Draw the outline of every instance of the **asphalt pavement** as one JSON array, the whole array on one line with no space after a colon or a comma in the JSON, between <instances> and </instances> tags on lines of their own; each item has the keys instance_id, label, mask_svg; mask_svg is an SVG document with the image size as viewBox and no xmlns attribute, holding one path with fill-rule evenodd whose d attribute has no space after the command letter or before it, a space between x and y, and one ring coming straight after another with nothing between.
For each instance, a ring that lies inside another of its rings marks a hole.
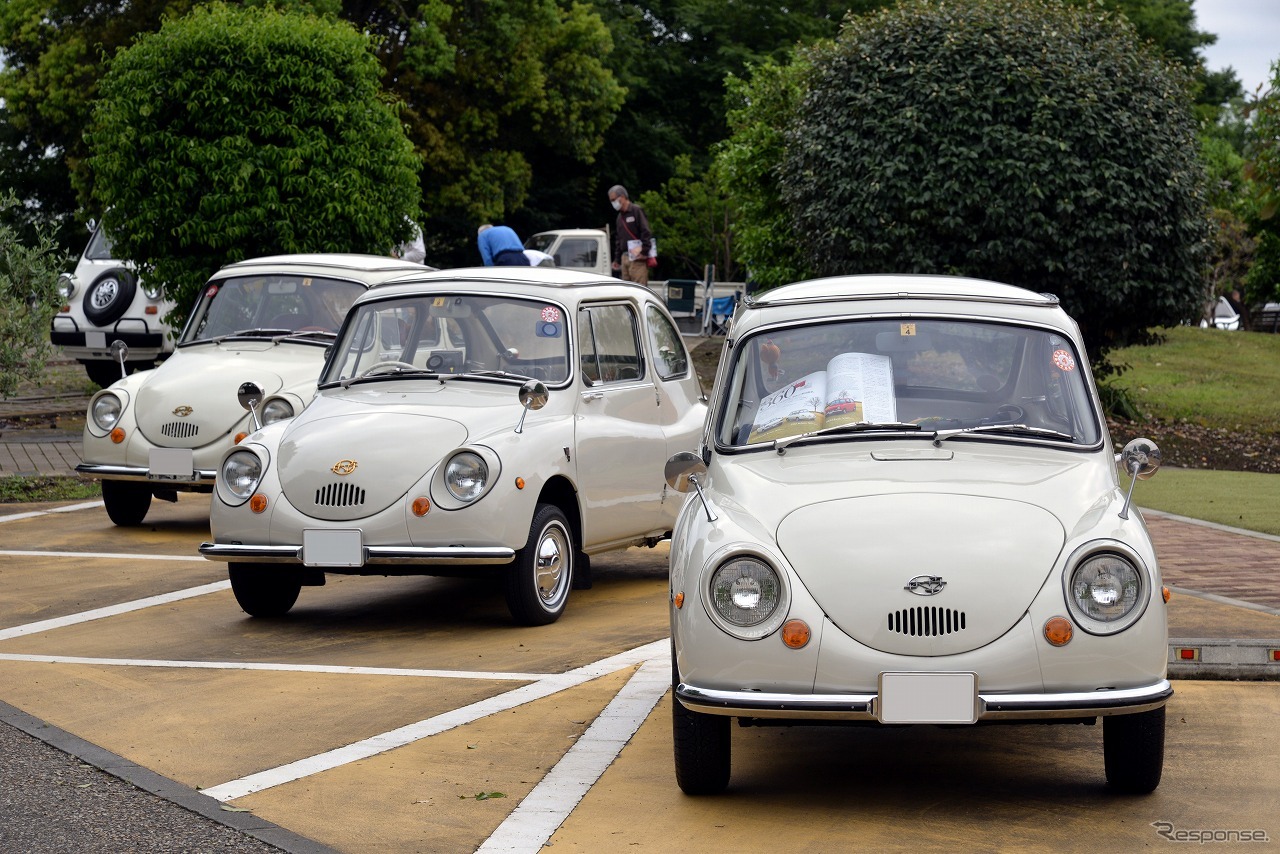
<instances>
[{"instance_id":1,"label":"asphalt pavement","mask_svg":"<svg viewBox=\"0 0 1280 854\"><path fill-rule=\"evenodd\" d=\"M163 777L6 704L0 702L0 851L49 852L260 852L278 850L311 853L330 849ZM1146 510L1144 515L1154 539L1165 582L1175 593L1170 605L1170 677L1176 679L1280 680L1280 538ZM62 420L83 413L87 398L55 402L66 412L49 414L50 401L0 401L0 475L72 476L80 457L80 431L65 429ZM0 518L23 511L22 505L0 505ZM45 423L18 422L36 415L49 417ZM21 423L21 430L5 429L5 424Z\"/></svg>"}]
</instances>

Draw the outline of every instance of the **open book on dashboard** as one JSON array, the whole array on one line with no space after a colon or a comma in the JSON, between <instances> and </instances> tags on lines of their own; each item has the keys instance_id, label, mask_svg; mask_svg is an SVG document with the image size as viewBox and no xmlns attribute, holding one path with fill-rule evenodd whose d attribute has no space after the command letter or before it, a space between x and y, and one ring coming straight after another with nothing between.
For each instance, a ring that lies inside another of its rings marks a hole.
<instances>
[{"instance_id":1,"label":"open book on dashboard","mask_svg":"<svg viewBox=\"0 0 1280 854\"><path fill-rule=\"evenodd\" d=\"M762 399L754 417L748 439L748 443L767 442L824 428L865 421L890 422L897 420L891 359L887 356L859 353L843 353L833 357L824 370L810 373Z\"/></svg>"}]
</instances>

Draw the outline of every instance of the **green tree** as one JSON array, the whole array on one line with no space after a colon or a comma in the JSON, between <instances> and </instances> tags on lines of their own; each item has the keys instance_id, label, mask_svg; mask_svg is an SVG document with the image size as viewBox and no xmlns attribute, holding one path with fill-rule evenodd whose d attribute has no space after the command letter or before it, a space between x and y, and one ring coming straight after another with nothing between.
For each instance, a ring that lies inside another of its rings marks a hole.
<instances>
[{"instance_id":1,"label":"green tree","mask_svg":"<svg viewBox=\"0 0 1280 854\"><path fill-rule=\"evenodd\" d=\"M976 275L1055 294L1079 324L1095 360L1112 348L1152 340L1151 328L1198 318L1210 226L1187 76L1142 47L1125 21L1042 0L967 0L960 2L905 2L879 15L851 21L832 48L817 58L799 117L788 135L781 186L810 273L821 275L888 271Z\"/></svg>"},{"instance_id":2,"label":"green tree","mask_svg":"<svg viewBox=\"0 0 1280 854\"><path fill-rule=\"evenodd\" d=\"M1244 172L1251 188L1246 218L1258 240L1255 262L1248 275L1248 296L1255 302L1280 301L1280 61L1272 64L1269 87L1250 103L1248 109L1254 119L1245 150L1246 163Z\"/></svg>"},{"instance_id":3,"label":"green tree","mask_svg":"<svg viewBox=\"0 0 1280 854\"><path fill-rule=\"evenodd\" d=\"M683 155L677 158L674 175L660 190L642 193L637 200L646 213L655 237L660 238L659 257L664 276L670 278L703 278L705 265L714 264L717 280L736 281L740 274L734 260L732 241L732 207L714 168L708 172L696 172L690 158Z\"/></svg>"},{"instance_id":4,"label":"green tree","mask_svg":"<svg viewBox=\"0 0 1280 854\"><path fill-rule=\"evenodd\" d=\"M35 381L42 375L50 350L48 331L51 319L58 307L59 297L56 287L59 271L66 260L47 235L39 234L30 242L21 238L15 229L0 220L0 399L12 396L22 380ZM0 197L0 214L20 204L15 196L10 193Z\"/></svg>"},{"instance_id":5,"label":"green tree","mask_svg":"<svg viewBox=\"0 0 1280 854\"><path fill-rule=\"evenodd\" d=\"M408 235L409 219L418 213L417 160L393 109L379 93L380 68L367 38L345 23L268 10L248 10L215 4L170 21L119 55L102 81L89 140L94 195L121 257L135 259L142 277L164 283L177 308L167 320L180 325L201 284L221 265L249 257L291 252L362 252L383 254Z\"/></svg>"}]
</instances>

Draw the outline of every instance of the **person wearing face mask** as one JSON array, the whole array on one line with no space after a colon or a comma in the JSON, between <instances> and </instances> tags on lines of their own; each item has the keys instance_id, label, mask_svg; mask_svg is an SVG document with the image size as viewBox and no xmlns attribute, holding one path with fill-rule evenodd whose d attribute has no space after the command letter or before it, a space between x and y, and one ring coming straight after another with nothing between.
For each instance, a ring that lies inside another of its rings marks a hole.
<instances>
[{"instance_id":1,"label":"person wearing face mask","mask_svg":"<svg viewBox=\"0 0 1280 854\"><path fill-rule=\"evenodd\" d=\"M608 190L608 197L612 206L618 213L613 239L614 243L614 254L613 269L619 271L621 279L647 285L650 266L656 265L656 257L652 254L653 238L647 218L643 210L630 200L627 190L622 185L615 185Z\"/></svg>"}]
</instances>

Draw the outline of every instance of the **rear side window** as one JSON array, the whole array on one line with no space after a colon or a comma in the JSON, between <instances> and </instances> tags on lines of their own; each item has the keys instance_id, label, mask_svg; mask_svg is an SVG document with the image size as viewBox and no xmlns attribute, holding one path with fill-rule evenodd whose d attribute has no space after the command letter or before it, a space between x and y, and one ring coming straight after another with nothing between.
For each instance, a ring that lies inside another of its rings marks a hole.
<instances>
[{"instance_id":1,"label":"rear side window","mask_svg":"<svg viewBox=\"0 0 1280 854\"><path fill-rule=\"evenodd\" d=\"M665 380L685 375L689 366L688 354L680 335L667 317L654 306L650 305L646 310L647 328L651 350L654 355L654 367L659 377Z\"/></svg>"},{"instance_id":2,"label":"rear side window","mask_svg":"<svg viewBox=\"0 0 1280 854\"><path fill-rule=\"evenodd\" d=\"M583 375L591 385L638 380L643 377L643 363L641 359L635 312L627 304L611 304L582 308L579 312L579 346Z\"/></svg>"}]
</instances>

